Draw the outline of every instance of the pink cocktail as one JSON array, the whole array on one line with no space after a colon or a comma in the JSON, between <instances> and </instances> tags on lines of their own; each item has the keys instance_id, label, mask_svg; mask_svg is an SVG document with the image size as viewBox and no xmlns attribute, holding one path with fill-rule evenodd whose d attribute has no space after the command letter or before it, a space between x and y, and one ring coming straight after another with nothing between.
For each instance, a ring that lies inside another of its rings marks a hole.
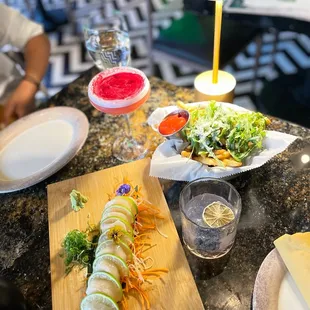
<instances>
[{"instance_id":1,"label":"pink cocktail","mask_svg":"<svg viewBox=\"0 0 310 310\"><path fill-rule=\"evenodd\" d=\"M142 71L133 68L125 67L118 67L109 69L96 75L91 81L88 88L88 93L91 104L100 111L114 115L127 114L136 110L149 98L150 92L150 85L148 79Z\"/></svg>"},{"instance_id":2,"label":"pink cocktail","mask_svg":"<svg viewBox=\"0 0 310 310\"><path fill-rule=\"evenodd\" d=\"M147 150L144 146L144 143L133 138L130 127L129 117L128 114L134 111L147 101L150 95L150 84L147 78L143 72L137 69L126 67L115 67L99 73L90 81L88 88L88 94L90 102L96 109L102 112L113 115L125 115L125 119L127 123L128 129L127 135L123 135L116 140L113 145L113 152L114 156L122 161L128 162L137 159L143 158Z\"/></svg>"}]
</instances>

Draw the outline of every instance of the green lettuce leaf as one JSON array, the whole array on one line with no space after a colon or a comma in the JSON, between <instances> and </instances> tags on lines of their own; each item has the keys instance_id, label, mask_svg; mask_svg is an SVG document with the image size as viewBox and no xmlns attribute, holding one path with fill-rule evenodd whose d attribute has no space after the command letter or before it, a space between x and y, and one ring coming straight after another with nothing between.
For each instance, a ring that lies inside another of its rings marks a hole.
<instances>
[{"instance_id":1,"label":"green lettuce leaf","mask_svg":"<svg viewBox=\"0 0 310 310\"><path fill-rule=\"evenodd\" d=\"M266 125L269 120L260 113L256 112L238 112L232 109L224 107L214 101L205 107L198 107L190 112L190 120L183 131L184 136L191 146L195 155L207 154L217 160L214 151L218 149L227 149L233 158L239 162L245 159L255 150L262 148L262 142L266 134Z\"/></svg>"}]
</instances>

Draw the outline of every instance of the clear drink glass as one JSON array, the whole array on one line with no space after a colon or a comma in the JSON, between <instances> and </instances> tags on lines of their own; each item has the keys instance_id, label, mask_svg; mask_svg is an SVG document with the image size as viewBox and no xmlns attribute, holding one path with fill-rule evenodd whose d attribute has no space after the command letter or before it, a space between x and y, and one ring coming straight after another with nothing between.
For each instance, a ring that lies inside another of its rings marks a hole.
<instances>
[{"instance_id":1,"label":"clear drink glass","mask_svg":"<svg viewBox=\"0 0 310 310\"><path fill-rule=\"evenodd\" d=\"M115 15L103 18L102 22L98 24L89 23L85 23L83 27L84 32L85 44L89 54L93 60L98 69L103 70L110 68L130 65L131 60L130 53L130 41L127 28L123 17L120 13L116 13Z\"/></svg>"},{"instance_id":2,"label":"clear drink glass","mask_svg":"<svg viewBox=\"0 0 310 310\"><path fill-rule=\"evenodd\" d=\"M201 178L187 184L181 193L179 202L181 214L182 230L182 234L183 240L188 249L196 256L207 259L213 259L221 257L228 253L231 249L234 243L236 233L241 211L241 199L239 194L233 186L227 182L222 180L210 178ZM230 222L220 227L212 227L205 223L203 217L203 213L206 207L215 202L217 202L230 208L233 213L234 217Z\"/></svg>"}]
</instances>

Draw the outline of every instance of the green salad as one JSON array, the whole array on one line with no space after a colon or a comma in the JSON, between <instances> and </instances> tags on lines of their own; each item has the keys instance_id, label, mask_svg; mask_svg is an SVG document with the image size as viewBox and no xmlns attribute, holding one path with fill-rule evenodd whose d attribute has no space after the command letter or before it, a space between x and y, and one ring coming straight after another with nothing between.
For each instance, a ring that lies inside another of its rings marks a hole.
<instances>
[{"instance_id":1,"label":"green salad","mask_svg":"<svg viewBox=\"0 0 310 310\"><path fill-rule=\"evenodd\" d=\"M266 127L271 121L262 114L258 112L239 112L221 105L212 100L206 107L196 106L198 107L192 107L182 104L181 107L187 109L190 114L190 120L183 130L183 134L189 145L188 149L193 156L199 156L212 158L217 162L221 160L220 154L228 153L227 160L231 159L240 162L247 158L250 154L256 150L262 149L262 144L263 140L266 135Z\"/></svg>"}]
</instances>

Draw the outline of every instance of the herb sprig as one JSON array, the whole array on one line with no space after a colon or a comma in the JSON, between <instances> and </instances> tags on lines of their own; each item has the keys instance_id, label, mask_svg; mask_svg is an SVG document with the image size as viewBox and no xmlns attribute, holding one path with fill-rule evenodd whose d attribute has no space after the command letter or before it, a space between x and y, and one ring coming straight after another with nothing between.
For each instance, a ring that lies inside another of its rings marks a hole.
<instances>
[{"instance_id":1,"label":"herb sprig","mask_svg":"<svg viewBox=\"0 0 310 310\"><path fill-rule=\"evenodd\" d=\"M89 229L84 232L76 229L69 232L64 239L62 244L63 250L61 257L63 257L66 268L66 274L69 274L74 267L76 266L82 269L83 268L87 267L89 272L94 259L94 255L96 246L97 246L98 234L93 234L98 230Z\"/></svg>"}]
</instances>

